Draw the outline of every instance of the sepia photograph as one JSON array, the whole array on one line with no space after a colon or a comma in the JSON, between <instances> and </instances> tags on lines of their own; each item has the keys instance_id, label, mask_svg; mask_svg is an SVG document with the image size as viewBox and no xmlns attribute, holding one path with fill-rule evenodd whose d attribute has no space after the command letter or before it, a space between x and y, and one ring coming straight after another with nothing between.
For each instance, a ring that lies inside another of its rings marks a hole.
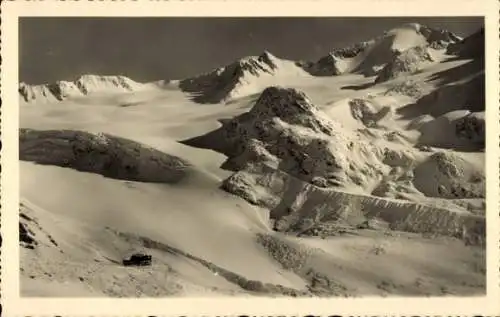
<instances>
[{"instance_id":1,"label":"sepia photograph","mask_svg":"<svg viewBox=\"0 0 500 317\"><path fill-rule=\"evenodd\" d=\"M159 296L323 296L408 295L417 296L480 295L485 293L485 129L484 20L477 17L449 17L429 18L393 17L379 18L21 18L19 38L19 112L21 291L22 296L110 296L114 297Z\"/></svg>"},{"instance_id":2,"label":"sepia photograph","mask_svg":"<svg viewBox=\"0 0 500 317\"><path fill-rule=\"evenodd\" d=\"M2 100L8 92L11 114L2 113L2 141L11 137L15 145L2 147L2 165L19 167L2 169L2 185L11 174L12 191L2 192L2 209L8 208L8 217L2 212L2 236L19 236L8 256L2 247L2 268L6 258L17 263L9 271L20 301L55 299L83 300L90 299L233 299L257 300L377 299L382 307L385 299L474 298L485 300L498 292L498 281L490 280L498 246L491 230L498 214L498 188L487 184L498 175L498 157L491 159L499 135L487 136L497 124L498 96L497 69L486 70L493 57L488 35L499 35L485 15L441 15L431 12L412 16L219 16L19 15L10 46L17 61L17 77L10 77L11 86L4 86L6 71L2 68Z\"/></svg>"}]
</instances>

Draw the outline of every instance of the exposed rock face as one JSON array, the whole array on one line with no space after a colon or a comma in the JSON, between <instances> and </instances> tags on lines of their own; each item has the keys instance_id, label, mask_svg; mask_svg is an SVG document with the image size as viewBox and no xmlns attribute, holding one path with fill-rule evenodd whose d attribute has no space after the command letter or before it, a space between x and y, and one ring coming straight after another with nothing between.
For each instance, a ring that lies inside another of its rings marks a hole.
<instances>
[{"instance_id":1,"label":"exposed rock face","mask_svg":"<svg viewBox=\"0 0 500 317\"><path fill-rule=\"evenodd\" d=\"M90 172L113 178L139 181L173 183L180 181L185 175L189 164L177 157L171 156L133 141L104 134L94 134L86 132L69 130L52 130L42 131L23 129L19 132L20 143L20 160L33 161L42 164L53 165L72 168L81 171Z\"/></svg>"},{"instance_id":2,"label":"exposed rock face","mask_svg":"<svg viewBox=\"0 0 500 317\"><path fill-rule=\"evenodd\" d=\"M361 185L369 178L377 177L385 167L380 162L383 156L382 150L376 148L366 141L355 139L345 132L340 124L331 120L310 102L304 94L294 89L286 89L278 87L270 87L265 90L250 111L225 123L221 128L210 133L184 142L189 145L216 150L225 154L229 157L222 167L232 170L241 170L254 163L265 162L270 165L285 171L305 181L322 187L337 186L351 182ZM357 160L349 157L355 151Z\"/></svg>"},{"instance_id":3,"label":"exposed rock face","mask_svg":"<svg viewBox=\"0 0 500 317\"><path fill-rule=\"evenodd\" d=\"M345 58L352 58L356 56L362 52L368 47L370 43L368 42L360 42L345 48L337 48L333 50L332 50L331 54L336 57Z\"/></svg>"},{"instance_id":4,"label":"exposed rock face","mask_svg":"<svg viewBox=\"0 0 500 317\"><path fill-rule=\"evenodd\" d=\"M19 88L19 93L22 99L27 102L31 102L35 101L39 102L50 101L61 101L71 97L79 97L94 93L105 92L127 92L141 89L143 85L123 76L108 76L84 75L72 82L64 81L59 81L55 83L40 85L31 85L24 83L20 83Z\"/></svg>"},{"instance_id":5,"label":"exposed rock face","mask_svg":"<svg viewBox=\"0 0 500 317\"><path fill-rule=\"evenodd\" d=\"M346 70L345 64L344 60L354 58L366 50L369 45L369 42L361 42L352 46L344 48L337 48L333 50L325 56L321 58L315 62L310 62L304 63L300 65L310 74L316 76L328 76L339 75L345 72Z\"/></svg>"},{"instance_id":6,"label":"exposed rock face","mask_svg":"<svg viewBox=\"0 0 500 317\"><path fill-rule=\"evenodd\" d=\"M315 62L307 62L297 64L305 70L312 75L317 76L331 76L338 75L342 74L342 71L337 64L339 60L336 56L331 53L321 58Z\"/></svg>"},{"instance_id":7,"label":"exposed rock face","mask_svg":"<svg viewBox=\"0 0 500 317\"><path fill-rule=\"evenodd\" d=\"M295 89L286 89L278 87L269 87L263 91L261 95L249 113L254 119L277 118L290 125L296 125L310 129L312 132L332 135L334 131L334 123L315 106L310 101L305 94Z\"/></svg>"},{"instance_id":8,"label":"exposed rock face","mask_svg":"<svg viewBox=\"0 0 500 317\"><path fill-rule=\"evenodd\" d=\"M370 102L364 99L353 99L349 101L349 104L352 116L357 120L361 121L365 126L370 127L375 127L376 123L380 118L379 113L373 106Z\"/></svg>"},{"instance_id":9,"label":"exposed rock face","mask_svg":"<svg viewBox=\"0 0 500 317\"><path fill-rule=\"evenodd\" d=\"M420 25L418 32L424 36L427 40L429 42L429 46L437 48L442 48L446 47L451 44L460 42L462 39L450 31L427 27L429 26Z\"/></svg>"},{"instance_id":10,"label":"exposed rock face","mask_svg":"<svg viewBox=\"0 0 500 317\"><path fill-rule=\"evenodd\" d=\"M33 233L29 231L29 230L25 224L20 222L19 225L19 237L21 245L21 246L25 247L29 249L34 249L34 248L37 244L37 243L33 236Z\"/></svg>"},{"instance_id":11,"label":"exposed rock face","mask_svg":"<svg viewBox=\"0 0 500 317\"><path fill-rule=\"evenodd\" d=\"M383 162L387 165L393 167L409 167L413 165L416 160L416 157L409 151L408 150L404 151L405 150L398 151L391 149L386 149L384 153L384 157Z\"/></svg>"},{"instance_id":12,"label":"exposed rock face","mask_svg":"<svg viewBox=\"0 0 500 317\"><path fill-rule=\"evenodd\" d=\"M433 58L425 47L415 47L407 50L394 57L394 59L387 64L380 72L375 80L376 83L387 81L401 76L405 74L411 74L417 72L427 62L434 62Z\"/></svg>"},{"instance_id":13,"label":"exposed rock face","mask_svg":"<svg viewBox=\"0 0 500 317\"><path fill-rule=\"evenodd\" d=\"M40 224L37 218L33 215L33 211L22 203L21 202L19 210L19 242L21 247L32 250L37 248L38 246L43 245L53 247L58 247L58 244L48 231L46 231Z\"/></svg>"},{"instance_id":14,"label":"exposed rock face","mask_svg":"<svg viewBox=\"0 0 500 317\"><path fill-rule=\"evenodd\" d=\"M237 61L229 65L201 75L196 77L183 80L180 83L181 89L192 94L194 101L201 103L217 103L229 99L238 93L241 86L251 84L253 80L265 75L273 75L277 69L276 58L267 51L259 56L252 56Z\"/></svg>"}]
</instances>

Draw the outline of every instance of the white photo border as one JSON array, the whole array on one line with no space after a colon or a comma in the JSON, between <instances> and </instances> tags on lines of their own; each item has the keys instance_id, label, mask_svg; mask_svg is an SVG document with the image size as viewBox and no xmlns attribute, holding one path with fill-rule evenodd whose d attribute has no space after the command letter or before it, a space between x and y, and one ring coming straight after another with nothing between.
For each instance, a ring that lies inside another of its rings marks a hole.
<instances>
[{"instance_id":1,"label":"white photo border","mask_svg":"<svg viewBox=\"0 0 500 317\"><path fill-rule=\"evenodd\" d=\"M1 119L1 234L3 239L1 247L1 302L5 316L49 316L53 315L96 316L148 316L153 315L186 316L275 315L288 316L309 315L453 315L457 316L480 315L500 315L499 266L500 229L499 182L499 121L499 2L495 0L362 0L322 1L264 1L223 1L153 1L4 1L1 6L1 96L2 102ZM133 16L162 17L185 16L197 17L214 16L260 16L264 17L295 16L339 17L344 16L368 17L407 16L479 16L485 18L486 54L486 123L487 227L487 295L483 297L416 298L406 297L394 298L303 298L162 298L158 299L78 298L21 298L19 292L19 244L18 240L19 172L18 147L18 120L19 116L18 101L18 17L32 17L36 16L63 16L68 17L97 16L104 17Z\"/></svg>"}]
</instances>

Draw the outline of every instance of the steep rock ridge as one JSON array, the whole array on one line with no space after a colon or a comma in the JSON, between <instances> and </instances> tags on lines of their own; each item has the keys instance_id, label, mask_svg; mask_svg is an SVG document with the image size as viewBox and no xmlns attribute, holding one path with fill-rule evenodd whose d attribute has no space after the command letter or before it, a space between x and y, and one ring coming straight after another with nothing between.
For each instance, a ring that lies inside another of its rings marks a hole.
<instances>
[{"instance_id":1,"label":"steep rock ridge","mask_svg":"<svg viewBox=\"0 0 500 317\"><path fill-rule=\"evenodd\" d=\"M19 92L20 98L26 102L31 102L36 100L41 102L45 101L49 102L61 100L59 96L59 99L54 93L54 88L52 84L44 85L31 85L21 82L19 86ZM57 95L57 88L56 93Z\"/></svg>"},{"instance_id":2,"label":"steep rock ridge","mask_svg":"<svg viewBox=\"0 0 500 317\"><path fill-rule=\"evenodd\" d=\"M447 30L433 28L423 25L419 25L417 33L418 32L426 38L428 42L430 47L438 49L448 47L448 45L452 45L461 41L462 41L462 38L451 32Z\"/></svg>"},{"instance_id":3,"label":"steep rock ridge","mask_svg":"<svg viewBox=\"0 0 500 317\"><path fill-rule=\"evenodd\" d=\"M355 228L361 226L368 221L377 220L388 225L388 229L430 234L436 234L456 237L472 244L480 244L485 242L485 221L484 217L465 212L457 212L453 210L433 207L400 200L372 197L342 192L331 189L323 189L304 182L284 172L263 164L260 164L236 173L226 180L222 185L224 189L241 197L250 202L270 209L275 230L285 232L300 234L306 234L316 227L330 226L335 227L340 225Z\"/></svg>"},{"instance_id":4,"label":"steep rock ridge","mask_svg":"<svg viewBox=\"0 0 500 317\"><path fill-rule=\"evenodd\" d=\"M370 180L378 177L390 169L381 162L384 155L383 149L377 148L369 141L352 136L338 123L329 119L326 115L310 102L305 94L294 89L286 89L278 87L270 87L264 90L252 109L248 112L224 123L222 127L203 136L184 141L188 145L215 150L229 156L223 167L230 170L240 170L251 164L263 161L307 182L323 187L347 185L351 183L357 186L365 186Z\"/></svg>"},{"instance_id":5,"label":"steep rock ridge","mask_svg":"<svg viewBox=\"0 0 500 317\"><path fill-rule=\"evenodd\" d=\"M181 89L192 94L192 98L197 102L202 103L216 103L230 99L236 96L246 89L250 88L260 77L275 75L278 70L280 60L270 53L266 51L259 56L250 56L237 61L229 65L201 75L193 78L181 80L179 84Z\"/></svg>"},{"instance_id":6,"label":"steep rock ridge","mask_svg":"<svg viewBox=\"0 0 500 317\"><path fill-rule=\"evenodd\" d=\"M387 63L384 67L379 73L375 80L375 83L378 83L390 80L399 77L403 75L408 75L416 72L424 66L430 63L435 61L429 52L426 47L419 46L417 47L411 48L401 53L396 55L391 61Z\"/></svg>"},{"instance_id":7,"label":"steep rock ridge","mask_svg":"<svg viewBox=\"0 0 500 317\"><path fill-rule=\"evenodd\" d=\"M31 85L24 83L20 83L19 88L20 97L26 102L61 101L71 97L79 97L95 93L108 92L127 92L141 89L143 85L123 76L110 76L84 75L72 82L64 81L59 81L55 83L40 85Z\"/></svg>"},{"instance_id":8,"label":"steep rock ridge","mask_svg":"<svg viewBox=\"0 0 500 317\"><path fill-rule=\"evenodd\" d=\"M21 129L19 133L20 159L24 161L31 161L39 164L50 165L72 168L80 171L100 174L107 177L125 180L141 181L146 182L176 183L182 180L188 173L189 164L178 157L168 155L155 149L133 141L105 134L94 134L82 131L64 130L48 130L42 131L27 129Z\"/></svg>"}]
</instances>

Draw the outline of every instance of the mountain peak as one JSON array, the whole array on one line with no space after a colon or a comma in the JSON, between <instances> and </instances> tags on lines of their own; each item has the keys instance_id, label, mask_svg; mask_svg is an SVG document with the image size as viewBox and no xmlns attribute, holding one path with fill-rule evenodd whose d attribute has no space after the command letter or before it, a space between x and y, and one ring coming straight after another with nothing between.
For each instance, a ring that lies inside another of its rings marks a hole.
<instances>
[{"instance_id":1,"label":"mountain peak","mask_svg":"<svg viewBox=\"0 0 500 317\"><path fill-rule=\"evenodd\" d=\"M376 76L387 64L392 62L398 55L408 50L413 50L417 47L428 47L436 49L444 49L450 45L461 41L461 38L453 33L446 30L431 28L425 25L418 23L406 23L385 32L382 35L366 41L359 42L343 48L335 48L328 54L322 57L315 62L302 63L301 66L313 76L328 76L339 75L345 73L360 73L366 76Z\"/></svg>"},{"instance_id":2,"label":"mountain peak","mask_svg":"<svg viewBox=\"0 0 500 317\"><path fill-rule=\"evenodd\" d=\"M303 92L293 88L286 88L278 86L272 86L263 90L260 96L249 113L254 116L264 119L276 117L289 124L299 125L312 130L318 133L330 134L332 130L328 120L321 115L320 111L309 99Z\"/></svg>"},{"instance_id":3,"label":"mountain peak","mask_svg":"<svg viewBox=\"0 0 500 317\"><path fill-rule=\"evenodd\" d=\"M264 61L269 60L276 60L279 58L267 50L265 50L259 55L259 59Z\"/></svg>"},{"instance_id":4,"label":"mountain peak","mask_svg":"<svg viewBox=\"0 0 500 317\"><path fill-rule=\"evenodd\" d=\"M274 76L279 66L280 60L268 51L265 51L257 56L248 56L240 59L226 66L193 78L185 79L180 82L180 88L186 92L191 93L194 100L201 103L216 103L236 97L243 91L247 93L253 92L252 88L261 77L270 76Z\"/></svg>"}]
</instances>

